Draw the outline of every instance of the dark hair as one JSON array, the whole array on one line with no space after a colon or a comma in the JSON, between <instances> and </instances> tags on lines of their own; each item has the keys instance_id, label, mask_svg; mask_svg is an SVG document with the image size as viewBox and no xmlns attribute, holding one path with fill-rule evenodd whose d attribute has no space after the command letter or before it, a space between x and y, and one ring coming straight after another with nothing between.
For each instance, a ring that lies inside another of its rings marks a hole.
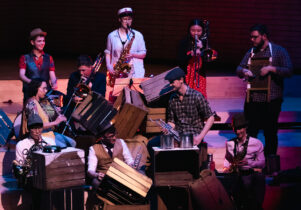
<instances>
[{"instance_id":1,"label":"dark hair","mask_svg":"<svg viewBox=\"0 0 301 210\"><path fill-rule=\"evenodd\" d=\"M33 78L29 84L28 89L28 97L36 96L37 92L38 94L38 89L39 89L42 83L43 81L44 83L44 80L40 78L34 78L34 80Z\"/></svg>"},{"instance_id":2,"label":"dark hair","mask_svg":"<svg viewBox=\"0 0 301 210\"><path fill-rule=\"evenodd\" d=\"M121 18L127 16L133 17L133 13L131 12L124 12L122 13L117 17Z\"/></svg>"},{"instance_id":3,"label":"dark hair","mask_svg":"<svg viewBox=\"0 0 301 210\"><path fill-rule=\"evenodd\" d=\"M196 25L200 26L200 28L201 26L203 30L202 35L204 33L204 29L205 25L204 26L204 21L200 19L195 19L191 20L188 26L188 35L190 32L190 27Z\"/></svg>"},{"instance_id":4,"label":"dark hair","mask_svg":"<svg viewBox=\"0 0 301 210\"><path fill-rule=\"evenodd\" d=\"M256 24L254 25L250 28L250 32L257 31L258 31L260 35L262 35L266 34L266 35L269 39L269 35L270 35L266 25L262 24Z\"/></svg>"},{"instance_id":5,"label":"dark hair","mask_svg":"<svg viewBox=\"0 0 301 210\"><path fill-rule=\"evenodd\" d=\"M93 62L90 56L86 55L80 55L77 59L77 67L84 65L85 66L90 66L94 63Z\"/></svg>"}]
</instances>

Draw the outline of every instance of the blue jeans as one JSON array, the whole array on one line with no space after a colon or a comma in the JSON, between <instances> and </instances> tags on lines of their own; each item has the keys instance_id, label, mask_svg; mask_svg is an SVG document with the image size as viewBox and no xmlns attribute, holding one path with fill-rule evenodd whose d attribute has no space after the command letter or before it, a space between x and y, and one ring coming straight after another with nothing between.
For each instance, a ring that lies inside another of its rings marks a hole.
<instances>
[{"instance_id":1,"label":"blue jeans","mask_svg":"<svg viewBox=\"0 0 301 210\"><path fill-rule=\"evenodd\" d=\"M75 139L74 141L72 138L71 138L59 133L54 132L55 136L55 142L57 146L64 147L75 147L76 145Z\"/></svg>"}]
</instances>

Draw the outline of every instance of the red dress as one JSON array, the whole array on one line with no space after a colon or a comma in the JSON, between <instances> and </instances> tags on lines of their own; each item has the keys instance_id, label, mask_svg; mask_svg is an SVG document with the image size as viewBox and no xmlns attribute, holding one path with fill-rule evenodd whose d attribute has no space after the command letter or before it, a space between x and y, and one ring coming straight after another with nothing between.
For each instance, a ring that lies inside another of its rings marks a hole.
<instances>
[{"instance_id":1,"label":"red dress","mask_svg":"<svg viewBox=\"0 0 301 210\"><path fill-rule=\"evenodd\" d=\"M198 57L193 56L188 62L186 78L185 79L188 86L200 92L204 95L205 98L207 98L206 89L206 77L204 72L202 72L202 60L201 56L196 56Z\"/></svg>"}]
</instances>

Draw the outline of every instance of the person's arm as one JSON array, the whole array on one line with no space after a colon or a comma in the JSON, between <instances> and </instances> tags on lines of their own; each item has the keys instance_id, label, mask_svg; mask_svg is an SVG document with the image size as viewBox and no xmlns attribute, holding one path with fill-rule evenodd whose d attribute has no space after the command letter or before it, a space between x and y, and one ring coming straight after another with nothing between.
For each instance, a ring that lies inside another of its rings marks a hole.
<instances>
[{"instance_id":1,"label":"person's arm","mask_svg":"<svg viewBox=\"0 0 301 210\"><path fill-rule=\"evenodd\" d=\"M261 69L261 76L264 76L271 72L272 73L282 77L288 77L292 75L293 73L293 69L291 60L288 53L284 48L280 47L279 47L275 49L275 50L272 63L273 65L266 66Z\"/></svg>"},{"instance_id":2,"label":"person's arm","mask_svg":"<svg viewBox=\"0 0 301 210\"><path fill-rule=\"evenodd\" d=\"M90 146L89 150L88 159L88 176L91 178L96 178L98 177L98 173L96 172L97 164L98 161L94 150L93 147L94 146Z\"/></svg>"},{"instance_id":3,"label":"person's arm","mask_svg":"<svg viewBox=\"0 0 301 210\"><path fill-rule=\"evenodd\" d=\"M51 84L52 89L57 89L58 88L56 74L55 76L55 71L50 71L49 73Z\"/></svg>"},{"instance_id":4,"label":"person's arm","mask_svg":"<svg viewBox=\"0 0 301 210\"><path fill-rule=\"evenodd\" d=\"M134 160L125 142L123 141L125 140L120 139L121 144L123 149L123 155L125 162L126 163L131 166L134 164Z\"/></svg>"},{"instance_id":5,"label":"person's arm","mask_svg":"<svg viewBox=\"0 0 301 210\"><path fill-rule=\"evenodd\" d=\"M136 32L137 34L135 38L137 43L137 49L134 51L130 51L130 55L129 53L128 57L131 58L144 59L146 56L146 49L145 42L143 36L140 32Z\"/></svg>"},{"instance_id":6,"label":"person's arm","mask_svg":"<svg viewBox=\"0 0 301 210\"><path fill-rule=\"evenodd\" d=\"M204 138L208 132L211 128L214 122L214 115L213 115L209 117L206 122L205 125L200 134L194 137L194 145L197 145L201 143L201 142Z\"/></svg>"},{"instance_id":7,"label":"person's arm","mask_svg":"<svg viewBox=\"0 0 301 210\"><path fill-rule=\"evenodd\" d=\"M19 60L19 77L22 81L26 83L30 83L31 81L32 80L25 75L26 73L26 64L25 57L26 56L22 55Z\"/></svg>"},{"instance_id":8,"label":"person's arm","mask_svg":"<svg viewBox=\"0 0 301 210\"><path fill-rule=\"evenodd\" d=\"M107 46L105 51L103 52L105 52L106 66L108 71L112 74L114 74L114 70L112 62L111 64L112 58L112 41L111 34L109 34L107 38Z\"/></svg>"},{"instance_id":9,"label":"person's arm","mask_svg":"<svg viewBox=\"0 0 301 210\"><path fill-rule=\"evenodd\" d=\"M254 159L248 161L248 165L253 168L263 168L265 167L265 163L264 148L262 143L258 140L257 139L258 143L258 146L256 148L256 155Z\"/></svg>"},{"instance_id":10,"label":"person's arm","mask_svg":"<svg viewBox=\"0 0 301 210\"><path fill-rule=\"evenodd\" d=\"M245 55L241 62L240 63L236 70L237 75L241 78L245 78L253 76L252 72L247 68L248 64L247 65L248 61L248 58L249 60L251 50L249 50Z\"/></svg>"}]
</instances>

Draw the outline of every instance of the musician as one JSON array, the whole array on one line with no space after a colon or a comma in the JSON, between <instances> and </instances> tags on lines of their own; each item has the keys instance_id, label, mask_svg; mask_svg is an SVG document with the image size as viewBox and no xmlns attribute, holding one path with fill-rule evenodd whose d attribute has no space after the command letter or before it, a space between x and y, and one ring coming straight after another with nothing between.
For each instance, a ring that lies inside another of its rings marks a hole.
<instances>
[{"instance_id":1,"label":"musician","mask_svg":"<svg viewBox=\"0 0 301 210\"><path fill-rule=\"evenodd\" d=\"M55 143L54 139L45 139L45 141L42 137L43 126L43 122L39 115L35 114L31 114L28 118L27 122L27 126L29 131L29 137L24 139L20 141L16 144L16 161L21 164L23 164L27 158L28 152L33 145L41 143L45 143L42 145L55 145Z\"/></svg>"},{"instance_id":2,"label":"musician","mask_svg":"<svg viewBox=\"0 0 301 210\"><path fill-rule=\"evenodd\" d=\"M134 38L132 45L129 51L126 56L126 62L130 64L131 68L130 72L128 76L134 78L143 78L145 73L144 64L143 60L146 55L146 49L144 39L142 34L138 31L131 28L133 19L133 12L132 8L127 7L118 10L118 20L120 23L120 27L109 34L107 38L107 46L105 51L106 57L106 66L108 71L107 75L110 73L114 75L115 71L114 70L114 66L120 58L120 56L126 47L131 41L132 38ZM112 90L112 86L109 86L109 77L107 77L107 86L106 99L109 99L109 96Z\"/></svg>"},{"instance_id":3,"label":"musician","mask_svg":"<svg viewBox=\"0 0 301 210\"><path fill-rule=\"evenodd\" d=\"M201 54L206 44L200 39L205 33L203 20L198 19L194 19L189 23L188 30L188 34L182 39L180 43L178 55L179 65L186 73L185 80L186 84L191 88L196 90L202 93L206 99L207 96L206 91L206 74L204 69L202 69L203 62Z\"/></svg>"},{"instance_id":4,"label":"musician","mask_svg":"<svg viewBox=\"0 0 301 210\"><path fill-rule=\"evenodd\" d=\"M25 104L26 100L29 98L28 93L29 84L33 78L42 78L46 83L48 88L57 89L57 81L55 73L55 69L54 62L52 56L44 52L45 42L46 44L45 38L47 34L46 32L39 28L34 28L30 33L30 43L32 46L32 50L29 54L21 55L19 62L19 76L24 85L22 90L24 95L23 103Z\"/></svg>"},{"instance_id":5,"label":"musician","mask_svg":"<svg viewBox=\"0 0 301 210\"><path fill-rule=\"evenodd\" d=\"M214 111L213 113L205 97L201 93L191 88L186 84L184 80L185 76L185 72L180 68L176 68L170 72L166 75L165 79L169 81L175 92L171 97L169 101L168 109L167 122L177 131L181 134L193 134L193 144L198 145L202 142L205 136L208 132L212 126L214 121ZM152 146L160 146L160 138L157 137L148 142L148 149L151 156L152 153ZM206 123L203 122L206 120Z\"/></svg>"},{"instance_id":6,"label":"musician","mask_svg":"<svg viewBox=\"0 0 301 210\"><path fill-rule=\"evenodd\" d=\"M42 103L45 96L47 92L47 85L45 81L44 81L40 78L35 78L37 79L32 79L28 87L29 87L28 94L29 98L26 104L25 109L26 118L28 119L29 115L33 114L38 114L42 120L43 122L43 130L42 135L43 139L47 140L54 139L57 146L66 147L75 147L76 143L74 140L68 137L58 133L52 131L54 127L59 125L61 122L65 122L66 121L66 117L62 115L60 115L56 116L54 120L50 121L48 112L44 103Z\"/></svg>"},{"instance_id":7,"label":"musician","mask_svg":"<svg viewBox=\"0 0 301 210\"><path fill-rule=\"evenodd\" d=\"M116 138L116 130L113 125L103 132L102 137L100 138L98 143L94 145L89 148L88 165L88 176L93 179L93 183L101 181L113 160L116 157L122 160L129 165L133 165L134 161L130 152L124 140Z\"/></svg>"},{"instance_id":8,"label":"musician","mask_svg":"<svg viewBox=\"0 0 301 210\"><path fill-rule=\"evenodd\" d=\"M263 204L265 189L265 176L259 171L265 167L265 160L263 148L263 145L260 140L249 136L247 133L247 126L248 124L242 112L233 116L232 123L232 127L237 137L226 142L226 153L224 163L224 173L235 173L236 176L233 176L233 187L232 191L238 204L238 209L261 209Z\"/></svg>"},{"instance_id":9,"label":"musician","mask_svg":"<svg viewBox=\"0 0 301 210\"><path fill-rule=\"evenodd\" d=\"M270 154L277 154L278 138L277 134L278 130L278 118L281 110L281 106L283 99L284 78L292 75L292 64L287 51L282 47L271 42L270 41L269 34L266 26L261 24L256 24L250 28L250 38L253 46L245 55L243 59L237 68L236 72L240 78L249 79L253 77L266 77L267 75L271 75L270 93L270 102L267 101L267 93L252 91L250 97L250 103L245 102L244 110L246 118L249 122L248 131L249 135L256 138L260 128L264 129L265 143L265 147L264 151L266 156ZM260 71L260 75L254 75L248 68L251 62L251 58L262 58L265 57L269 57L270 65L262 67Z\"/></svg>"},{"instance_id":10,"label":"musician","mask_svg":"<svg viewBox=\"0 0 301 210\"><path fill-rule=\"evenodd\" d=\"M84 98L80 95L76 95L76 89L80 82L80 80L82 84L84 84L88 78L92 78L90 84L88 84L88 88L89 86L93 92L94 91L102 95L103 96L105 96L106 86L106 77L103 73L97 72L92 75L92 68L93 62L90 56L86 55L80 55L77 59L77 71L73 72L70 76L68 81L67 92L66 96L64 99L64 106L69 110L66 110L65 115L68 119L69 118L73 111L74 107L77 102L81 102ZM68 107L68 105L69 101L72 97L72 103L71 101Z\"/></svg>"}]
</instances>

